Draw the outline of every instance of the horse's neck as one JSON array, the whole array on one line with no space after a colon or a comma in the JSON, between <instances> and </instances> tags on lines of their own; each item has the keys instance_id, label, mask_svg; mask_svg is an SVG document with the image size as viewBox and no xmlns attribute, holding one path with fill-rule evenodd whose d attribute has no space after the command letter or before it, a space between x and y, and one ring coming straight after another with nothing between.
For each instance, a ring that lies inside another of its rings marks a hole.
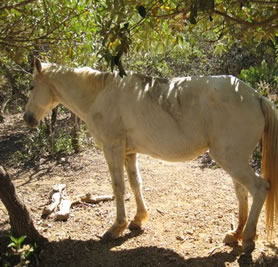
<instances>
[{"instance_id":1,"label":"horse's neck","mask_svg":"<svg viewBox=\"0 0 278 267\"><path fill-rule=\"evenodd\" d=\"M68 75L65 77L62 76L54 82L56 86L57 93L57 97L60 103L62 104L74 113L83 120L86 121L86 117L89 109L94 97L95 97L93 84L90 89L90 86L83 77L78 77L77 73L72 75Z\"/></svg>"}]
</instances>

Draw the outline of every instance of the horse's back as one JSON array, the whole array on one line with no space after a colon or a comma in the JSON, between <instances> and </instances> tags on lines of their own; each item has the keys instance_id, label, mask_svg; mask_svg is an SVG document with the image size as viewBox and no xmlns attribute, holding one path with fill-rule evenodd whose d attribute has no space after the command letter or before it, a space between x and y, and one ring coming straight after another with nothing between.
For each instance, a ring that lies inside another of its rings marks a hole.
<instances>
[{"instance_id":1,"label":"horse's back","mask_svg":"<svg viewBox=\"0 0 278 267\"><path fill-rule=\"evenodd\" d=\"M166 149L177 148L185 151L193 157L201 153L206 149L215 146L222 146L223 149L230 147L245 149L247 154L252 151L262 135L264 124L264 119L261 108L258 94L251 88L243 82L232 76L213 76L209 77L199 77L177 78L169 82L168 87L165 91L164 96L160 91L160 97L158 98L158 104L143 98L142 103L140 100L136 109L137 118L141 113L142 125L152 125L146 133L156 146L165 144ZM135 120L137 124L141 120ZM146 98L150 98L147 94Z\"/></svg>"},{"instance_id":2,"label":"horse's back","mask_svg":"<svg viewBox=\"0 0 278 267\"><path fill-rule=\"evenodd\" d=\"M253 130L256 136L260 134L264 124L258 96L255 91L239 80L231 76L189 77L168 79L159 79L138 75L131 74L126 79L112 79L98 100L98 113L105 114L106 118L102 119L102 134L109 129L109 138L112 138L113 134L126 136L127 150L131 152L139 152L148 154L168 160L181 160L190 159L199 155L212 146L225 142L228 137L236 142L239 137L250 134Z\"/></svg>"}]
</instances>

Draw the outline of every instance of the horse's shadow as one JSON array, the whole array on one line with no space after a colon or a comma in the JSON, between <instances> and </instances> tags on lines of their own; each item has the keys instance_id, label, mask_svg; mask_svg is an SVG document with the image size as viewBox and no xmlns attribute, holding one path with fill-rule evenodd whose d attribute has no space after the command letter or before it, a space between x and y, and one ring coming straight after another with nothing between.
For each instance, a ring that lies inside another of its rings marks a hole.
<instances>
[{"instance_id":1,"label":"horse's shadow","mask_svg":"<svg viewBox=\"0 0 278 267\"><path fill-rule=\"evenodd\" d=\"M54 242L47 242L41 247L37 258L41 267L87 267L98 267L103 266L112 267L125 267L150 266L154 267L159 266L184 266L197 267L201 266L210 267L218 266L219 267L226 266L230 264L234 266L278 266L278 258L265 256L253 262L251 254L240 254L240 247L235 247L229 252L218 252L202 257L197 257L185 258L172 250L155 246L143 246L136 248L129 249L119 247L129 240L143 233L142 231L129 232L130 233L119 239L113 241L91 240L79 240L67 239ZM2 250L1 246L8 246L7 238L3 243L3 236L8 236L8 232L0 232L0 250ZM268 246L274 251L278 251L277 246ZM0 254L0 264L1 262L1 252Z\"/></svg>"},{"instance_id":2,"label":"horse's shadow","mask_svg":"<svg viewBox=\"0 0 278 267\"><path fill-rule=\"evenodd\" d=\"M40 266L54 266L67 267L76 266L80 267L93 266L114 266L112 267L121 266L179 266L216 266L223 267L230 263L236 264L239 266L273 266L278 263L278 259L273 257L265 258L263 260L252 261L252 254L240 254L240 247L233 248L231 252L217 252L211 255L200 257L185 258L172 250L154 246L141 247L129 249L124 248L120 248L121 245L137 235L139 235L143 232L132 232L115 241L89 240L84 241L68 239L55 242L49 242L42 251L40 255Z\"/></svg>"}]
</instances>

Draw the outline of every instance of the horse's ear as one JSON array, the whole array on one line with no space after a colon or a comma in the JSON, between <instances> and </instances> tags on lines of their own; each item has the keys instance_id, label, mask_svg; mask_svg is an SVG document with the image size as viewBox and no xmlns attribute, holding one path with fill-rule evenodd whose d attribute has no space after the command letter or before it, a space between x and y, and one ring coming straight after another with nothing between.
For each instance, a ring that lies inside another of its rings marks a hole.
<instances>
[{"instance_id":1,"label":"horse's ear","mask_svg":"<svg viewBox=\"0 0 278 267\"><path fill-rule=\"evenodd\" d=\"M42 68L41 61L37 58L35 58L34 61L34 65L36 69L40 74L42 70Z\"/></svg>"}]
</instances>

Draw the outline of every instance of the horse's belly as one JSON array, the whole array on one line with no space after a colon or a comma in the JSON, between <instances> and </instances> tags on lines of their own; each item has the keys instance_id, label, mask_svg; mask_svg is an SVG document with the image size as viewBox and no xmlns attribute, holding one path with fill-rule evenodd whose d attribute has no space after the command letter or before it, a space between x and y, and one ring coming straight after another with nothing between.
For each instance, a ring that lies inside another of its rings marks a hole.
<instances>
[{"instance_id":1,"label":"horse's belly","mask_svg":"<svg viewBox=\"0 0 278 267\"><path fill-rule=\"evenodd\" d=\"M156 151L148 149L140 148L136 151L138 153L145 154L149 155L155 158L157 158L168 161L179 162L190 160L191 160L201 155L207 151L207 148L200 148L193 151L190 151L186 150L182 152L176 151L168 151L156 150Z\"/></svg>"},{"instance_id":2,"label":"horse's belly","mask_svg":"<svg viewBox=\"0 0 278 267\"><path fill-rule=\"evenodd\" d=\"M140 153L149 155L153 157L158 158L169 161L184 161L193 159L205 152L208 148L205 140L200 137L198 141L193 138L189 138L185 136L177 136L172 132L168 137L164 134L160 132L160 135L156 136L142 136L133 138L127 143L131 144L130 149L126 149L132 153Z\"/></svg>"}]
</instances>

